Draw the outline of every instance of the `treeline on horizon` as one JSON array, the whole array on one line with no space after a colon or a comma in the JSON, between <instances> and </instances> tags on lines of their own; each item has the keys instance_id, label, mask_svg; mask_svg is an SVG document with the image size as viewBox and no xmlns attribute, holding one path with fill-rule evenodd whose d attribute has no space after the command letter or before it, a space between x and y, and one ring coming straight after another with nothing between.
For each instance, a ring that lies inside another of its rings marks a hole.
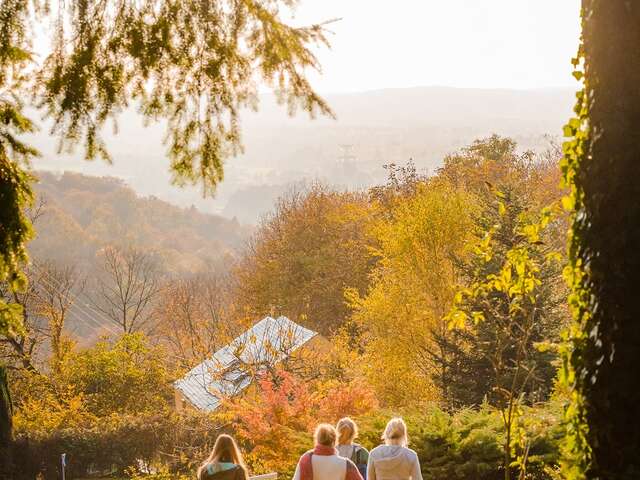
<instances>
[{"instance_id":1,"label":"treeline on horizon","mask_svg":"<svg viewBox=\"0 0 640 480\"><path fill-rule=\"evenodd\" d=\"M245 232L238 225L170 207L153 200L141 200L120 185L91 195L68 188L55 192L49 179L50 218L69 223L64 239L42 240L34 251L29 290L17 299L25 308L25 331L1 340L1 354L10 366L16 440L29 443L23 460L51 477L55 452L63 448L75 452L77 475L103 471L144 477L143 464L170 478L192 471L220 430L237 435L253 473L290 473L299 454L309 446L309 432L314 423L352 414L362 423L362 443L374 446L386 414L405 414L413 431L412 445L420 455L425 478L504 479L504 469L551 480L559 461L558 430L562 393L556 386L557 344L569 318L563 272L567 217L562 208L558 149L553 146L543 152L520 151L514 140L492 135L445 157L441 168L431 176L420 174L412 164L387 166L388 182L363 191L339 191L318 183L287 192L237 253L233 253ZM334 345L330 358L302 365L292 359L257 376L258 388L247 396L229 399L213 414L173 412L172 382L264 315L283 315L324 335ZM80 345L69 331L69 323L89 322L88 316L102 326L103 337L93 345ZM90 275L67 257L53 255L75 244L78 258L91 259ZM48 228L44 215L34 223L42 236ZM72 218L58 210L58 201L73 209ZM184 273L178 258L198 273ZM203 255L213 260L193 261Z\"/></svg>"}]
</instances>

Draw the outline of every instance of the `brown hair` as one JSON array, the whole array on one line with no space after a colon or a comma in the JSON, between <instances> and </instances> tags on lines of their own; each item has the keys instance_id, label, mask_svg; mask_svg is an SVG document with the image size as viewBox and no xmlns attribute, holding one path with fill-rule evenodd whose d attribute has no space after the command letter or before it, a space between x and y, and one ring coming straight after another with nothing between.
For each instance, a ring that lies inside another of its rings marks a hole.
<instances>
[{"instance_id":1,"label":"brown hair","mask_svg":"<svg viewBox=\"0 0 640 480\"><path fill-rule=\"evenodd\" d=\"M233 463L239 466L243 471L245 480L249 478L247 469L240 451L234 439L230 435L224 434L220 434L217 438L212 451L209 457L199 468L197 472L197 476L199 480L204 480L208 465L217 462L226 462Z\"/></svg>"},{"instance_id":2,"label":"brown hair","mask_svg":"<svg viewBox=\"0 0 640 480\"><path fill-rule=\"evenodd\" d=\"M315 443L321 445L326 446L335 447L336 443L337 434L335 429L332 425L324 423L317 426L314 435L314 439Z\"/></svg>"},{"instance_id":3,"label":"brown hair","mask_svg":"<svg viewBox=\"0 0 640 480\"><path fill-rule=\"evenodd\" d=\"M338 435L338 444L345 445L351 444L358 434L357 424L349 417L344 417L337 422L336 428Z\"/></svg>"}]
</instances>

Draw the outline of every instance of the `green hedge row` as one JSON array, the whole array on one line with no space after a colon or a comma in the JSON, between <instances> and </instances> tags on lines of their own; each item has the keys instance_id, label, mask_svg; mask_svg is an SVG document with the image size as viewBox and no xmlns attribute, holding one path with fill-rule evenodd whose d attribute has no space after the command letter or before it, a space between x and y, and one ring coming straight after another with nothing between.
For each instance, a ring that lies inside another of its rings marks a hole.
<instances>
[{"instance_id":1,"label":"green hedge row","mask_svg":"<svg viewBox=\"0 0 640 480\"><path fill-rule=\"evenodd\" d=\"M147 417L117 416L102 418L95 424L81 428L57 430L46 435L31 436L24 432L18 433L11 450L12 478L33 480L39 473L46 480L60 478L60 453L67 453L67 478L117 476L122 476L129 467L164 464L172 471L191 472L206 457L220 429L212 419L204 414L176 415L170 413L162 416Z\"/></svg>"},{"instance_id":2,"label":"green hedge row","mask_svg":"<svg viewBox=\"0 0 640 480\"><path fill-rule=\"evenodd\" d=\"M360 431L359 442L371 449L380 443L380 436L390 416L403 415L408 425L410 437L410 447L416 451L420 460L424 480L498 480L504 478L503 462L503 449L504 439L502 421L499 412L485 405L479 409L464 409L451 414L436 408L427 409L423 411L395 412L380 412L373 416L359 419ZM553 479L558 466L560 442L564 433L561 421L561 409L559 405L548 404L523 409L516 435L517 441L516 449L522 454L528 444L527 471L526 479L544 480ZM519 467L512 464L513 473L518 473Z\"/></svg>"}]
</instances>

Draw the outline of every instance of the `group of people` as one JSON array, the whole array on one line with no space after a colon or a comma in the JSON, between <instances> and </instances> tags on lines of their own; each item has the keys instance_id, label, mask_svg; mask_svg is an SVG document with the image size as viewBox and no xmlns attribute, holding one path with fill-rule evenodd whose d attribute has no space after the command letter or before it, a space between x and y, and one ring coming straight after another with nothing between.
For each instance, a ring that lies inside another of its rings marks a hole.
<instances>
[{"instance_id":1,"label":"group of people","mask_svg":"<svg viewBox=\"0 0 640 480\"><path fill-rule=\"evenodd\" d=\"M370 452L355 442L358 432L356 423L351 418L343 418L334 426L327 424L318 424L314 434L314 448L302 455L297 465L293 480L423 480L417 454L408 447L408 436L406 424L401 418L393 418L387 424L382 436L383 444L375 448ZM222 434L217 439L211 454L198 470L198 480L248 480L249 476L240 451L234 439L230 435Z\"/></svg>"}]
</instances>

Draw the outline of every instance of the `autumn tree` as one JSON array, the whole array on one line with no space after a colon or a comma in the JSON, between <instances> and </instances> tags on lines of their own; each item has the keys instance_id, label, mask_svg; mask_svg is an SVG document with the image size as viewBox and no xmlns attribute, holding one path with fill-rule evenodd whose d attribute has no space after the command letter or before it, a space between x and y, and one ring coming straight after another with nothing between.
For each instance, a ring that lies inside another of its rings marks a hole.
<instances>
[{"instance_id":1,"label":"autumn tree","mask_svg":"<svg viewBox=\"0 0 640 480\"><path fill-rule=\"evenodd\" d=\"M96 292L93 299L93 303L96 309L121 328L124 333L130 333L138 331L144 331L154 328L152 321L155 304L158 298L161 288L159 267L157 260L152 253L148 253L137 247L129 247L107 246L101 253L102 265L96 281Z\"/></svg>"},{"instance_id":2,"label":"autumn tree","mask_svg":"<svg viewBox=\"0 0 640 480\"><path fill-rule=\"evenodd\" d=\"M453 184L484 198L486 202L491 202L493 198L492 188L487 189L487 184L498 190L503 190L508 187L514 195L534 207L542 208L560 199L562 192L560 185L561 176L558 167L562 154L557 145L551 141L548 148L539 153L530 150L519 151L517 143L511 138L494 134L488 137L475 140L468 146L446 156L442 167L437 171L437 175L446 179Z\"/></svg>"},{"instance_id":3,"label":"autumn tree","mask_svg":"<svg viewBox=\"0 0 640 480\"><path fill-rule=\"evenodd\" d=\"M70 340L65 330L77 297L84 287L84 278L74 266L62 266L52 261L35 261L25 270L28 280L28 286L21 292L11 291L8 285L0 283L0 295L12 299L23 311L22 328L19 332L8 332L4 335L0 335L1 355L12 369L25 369L33 373L51 369L56 371L69 347ZM50 361L44 356L50 352L51 356Z\"/></svg>"},{"instance_id":4,"label":"autumn tree","mask_svg":"<svg viewBox=\"0 0 640 480\"><path fill-rule=\"evenodd\" d=\"M171 383L172 373L166 360L166 353L162 347L154 346L142 333L125 334L117 340L101 340L92 347L80 350L68 356L62 368L62 375L59 381L69 386L74 394L81 395L87 405L87 410L96 416L105 416L115 413L125 413L136 414L146 412L157 413L168 408L173 397Z\"/></svg>"},{"instance_id":5,"label":"autumn tree","mask_svg":"<svg viewBox=\"0 0 640 480\"><path fill-rule=\"evenodd\" d=\"M273 213L266 218L251 241L245 255L233 272L237 286L234 299L247 316L257 318L266 315L284 315L323 334L330 334L346 321L349 311L344 296L345 288L352 288L361 293L366 289L369 273L374 263L369 251L369 239L366 226L370 215L367 199L362 194L334 191L323 185L315 184L307 189L294 189L279 200Z\"/></svg>"},{"instance_id":6,"label":"autumn tree","mask_svg":"<svg viewBox=\"0 0 640 480\"><path fill-rule=\"evenodd\" d=\"M224 416L231 420L236 436L243 446L252 473L268 473L276 471L285 475L292 475L299 456L306 450L312 447L312 432L318 422L334 422L344 415L361 415L371 411L378 406L370 388L361 383L339 384L315 384L307 382L283 370L277 369L258 378L257 388L252 394L231 400L224 405L225 411Z\"/></svg>"},{"instance_id":7,"label":"autumn tree","mask_svg":"<svg viewBox=\"0 0 640 480\"><path fill-rule=\"evenodd\" d=\"M572 191L566 203L573 211L570 238L570 280L572 287L571 304L574 320L565 357L564 384L573 391L568 411L567 461L564 475L572 479L631 479L640 476L640 430L637 426L640 415L640 391L637 387L637 366L640 360L640 304L637 300L637 287L640 283L640 184L637 180L638 149L637 126L640 119L640 21L640 3L620 0L582 0L582 46L574 61L576 78L584 79L584 88L578 94L575 115L564 129L570 140L564 145L565 159L563 165L565 179Z\"/></svg>"},{"instance_id":8,"label":"autumn tree","mask_svg":"<svg viewBox=\"0 0 640 480\"><path fill-rule=\"evenodd\" d=\"M472 232L473 213L476 207L472 196L446 182L438 180L422 182L415 187L415 193L406 197L400 196L392 202L390 211L380 214L370 229L379 246L374 252L379 262L372 274L372 283L364 296L353 290L348 291L351 306L353 310L352 319L362 334L354 342L364 349L364 356L355 364L375 387L380 399L385 403L393 405L438 398L438 393L431 380L433 364L429 360L429 352L434 345L432 330L447 330L442 320L451 305L455 291L456 275L454 260L462 251Z\"/></svg>"},{"instance_id":9,"label":"autumn tree","mask_svg":"<svg viewBox=\"0 0 640 480\"><path fill-rule=\"evenodd\" d=\"M69 346L69 341L64 332L70 310L73 308L77 296L84 288L85 280L74 266L60 266L52 261L40 263L35 263L33 268L37 271L38 280L35 285L35 312L45 323L44 332L50 343L51 351L51 368L57 373Z\"/></svg>"},{"instance_id":10,"label":"autumn tree","mask_svg":"<svg viewBox=\"0 0 640 480\"><path fill-rule=\"evenodd\" d=\"M218 349L229 343L238 329L233 329L229 300L229 294L224 277L215 273L210 273L187 278L172 279L163 286L156 308L157 322L155 336L163 342L173 359L184 369L191 368L210 356Z\"/></svg>"},{"instance_id":11,"label":"autumn tree","mask_svg":"<svg viewBox=\"0 0 640 480\"><path fill-rule=\"evenodd\" d=\"M11 368L22 368L34 372L39 371L35 358L38 348L45 339L45 332L46 326L37 313L38 308L37 287L34 283L36 272L32 269L24 271L31 281L20 291L12 290L8 284L0 284L0 294L5 301L11 302L20 308L22 324L20 330L9 330L0 335L0 344L2 344L2 359Z\"/></svg>"}]
</instances>

